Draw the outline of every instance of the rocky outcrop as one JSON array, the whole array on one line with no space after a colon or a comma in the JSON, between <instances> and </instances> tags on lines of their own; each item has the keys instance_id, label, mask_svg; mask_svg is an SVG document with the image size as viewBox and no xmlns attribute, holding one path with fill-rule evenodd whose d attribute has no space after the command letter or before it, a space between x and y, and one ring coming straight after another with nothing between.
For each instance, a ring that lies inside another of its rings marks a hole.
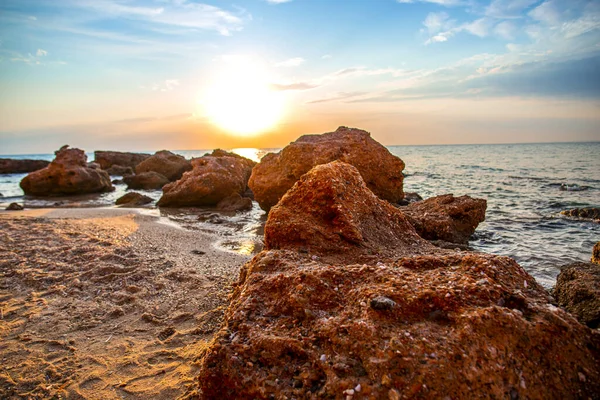
<instances>
[{"instance_id":1,"label":"rocky outcrop","mask_svg":"<svg viewBox=\"0 0 600 400\"><path fill-rule=\"evenodd\" d=\"M160 189L164 186L170 182L166 177L159 173L152 171L147 172L134 175L124 176L122 181L127 185L127 189L146 190L156 190Z\"/></svg>"},{"instance_id":2,"label":"rocky outcrop","mask_svg":"<svg viewBox=\"0 0 600 400\"><path fill-rule=\"evenodd\" d=\"M561 211L561 214L569 217L582 219L586 219L593 220L600 223L600 208L576 208L574 209Z\"/></svg>"},{"instance_id":3,"label":"rocky outcrop","mask_svg":"<svg viewBox=\"0 0 600 400\"><path fill-rule=\"evenodd\" d=\"M106 169L106 172L110 174L108 175L122 176L133 175L134 173L133 169L131 167L127 167L119 165L112 165L112 166Z\"/></svg>"},{"instance_id":4,"label":"rocky outcrop","mask_svg":"<svg viewBox=\"0 0 600 400\"><path fill-rule=\"evenodd\" d=\"M116 204L125 207L135 207L151 203L153 201L151 197L134 192L130 192L116 200Z\"/></svg>"},{"instance_id":5,"label":"rocky outcrop","mask_svg":"<svg viewBox=\"0 0 600 400\"><path fill-rule=\"evenodd\" d=\"M600 266L592 263L577 262L562 267L554 289L553 294L560 306L564 308L572 314L582 323L587 325L592 328L596 328L600 327Z\"/></svg>"},{"instance_id":6,"label":"rocky outcrop","mask_svg":"<svg viewBox=\"0 0 600 400\"><path fill-rule=\"evenodd\" d=\"M106 170L111 167L115 165L123 167L129 167L133 169L140 163L150 157L150 154L139 153L135 153L111 151L94 151L95 158L94 162L100 164L101 168Z\"/></svg>"},{"instance_id":7,"label":"rocky outcrop","mask_svg":"<svg viewBox=\"0 0 600 400\"><path fill-rule=\"evenodd\" d=\"M217 157L209 155L191 160L193 169L185 173L181 179L163 187L163 195L157 205L163 207L194 206L214 206L223 200L234 195L240 195L246 191L248 178L251 172L251 161L243 158L224 155Z\"/></svg>"},{"instance_id":8,"label":"rocky outcrop","mask_svg":"<svg viewBox=\"0 0 600 400\"><path fill-rule=\"evenodd\" d=\"M597 242L593 248L591 260L592 263L599 264L600 266L600 242Z\"/></svg>"},{"instance_id":9,"label":"rocky outcrop","mask_svg":"<svg viewBox=\"0 0 600 400\"><path fill-rule=\"evenodd\" d=\"M192 169L192 164L182 156L178 155L166 150L163 150L156 153L143 161L136 166L135 169L136 174L139 174L147 172L156 172L166 177L171 182L178 180L182 177L183 173Z\"/></svg>"},{"instance_id":10,"label":"rocky outcrop","mask_svg":"<svg viewBox=\"0 0 600 400\"><path fill-rule=\"evenodd\" d=\"M369 188L379 197L392 203L396 203L403 199L403 174L404 164L401 159L393 155L383 146L371 138L368 132L353 128L340 127L334 132L317 135L305 135L287 146L277 154L270 153L263 157L260 163L253 169L249 184L254 194L255 199L264 210L268 210L275 205L288 190L308 171L315 166L337 160L348 163L356 167Z\"/></svg>"},{"instance_id":11,"label":"rocky outcrop","mask_svg":"<svg viewBox=\"0 0 600 400\"><path fill-rule=\"evenodd\" d=\"M243 197L236 193L232 195L223 199L217 203L216 208L221 211L246 211L252 209L252 200L247 197Z\"/></svg>"},{"instance_id":12,"label":"rocky outcrop","mask_svg":"<svg viewBox=\"0 0 600 400\"><path fill-rule=\"evenodd\" d=\"M14 203L10 203L5 209L5 210L10 211L19 211L24 209L25 208L21 205L13 202Z\"/></svg>"},{"instance_id":13,"label":"rocky outcrop","mask_svg":"<svg viewBox=\"0 0 600 400\"><path fill-rule=\"evenodd\" d=\"M452 243L467 244L470 237L481 222L485 220L485 214L487 203L485 199L475 199L468 196L455 197L451 194L447 194L412 203L401 209L421 237L430 240L439 240Z\"/></svg>"},{"instance_id":14,"label":"rocky outcrop","mask_svg":"<svg viewBox=\"0 0 600 400\"><path fill-rule=\"evenodd\" d=\"M47 196L70 195L105 192L114 190L108 174L104 171L97 169L88 167L86 160L87 158L83 150L64 146L57 151L55 159L45 168L31 173L21 180L20 185L26 195Z\"/></svg>"},{"instance_id":15,"label":"rocky outcrop","mask_svg":"<svg viewBox=\"0 0 600 400\"><path fill-rule=\"evenodd\" d=\"M21 159L8 159L0 158L0 174L27 173L39 170L48 166L50 162L43 160Z\"/></svg>"},{"instance_id":16,"label":"rocky outcrop","mask_svg":"<svg viewBox=\"0 0 600 400\"><path fill-rule=\"evenodd\" d=\"M361 181L357 169L340 162L314 168L295 185L270 212L266 227L266 248L243 267L222 328L202 358L198 383L200 398L266 399L271 398L363 398L386 399L417 398L583 398L600 390L600 335L577 322L571 315L548 303L547 293L517 263L506 257L438 249L419 237L401 211L376 198ZM337 252L330 240L343 247Z\"/></svg>"}]
</instances>

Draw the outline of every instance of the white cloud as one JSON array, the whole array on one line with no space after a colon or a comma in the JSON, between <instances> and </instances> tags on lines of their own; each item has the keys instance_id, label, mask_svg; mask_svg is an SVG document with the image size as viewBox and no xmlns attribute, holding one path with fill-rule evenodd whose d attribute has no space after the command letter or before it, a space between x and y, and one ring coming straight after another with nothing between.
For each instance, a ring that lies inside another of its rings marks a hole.
<instances>
[{"instance_id":1,"label":"white cloud","mask_svg":"<svg viewBox=\"0 0 600 400\"><path fill-rule=\"evenodd\" d=\"M402 4L417 3L419 2L424 3L431 3L449 7L453 6L468 5L469 3L468 1L464 0L397 0L397 2Z\"/></svg>"},{"instance_id":2,"label":"white cloud","mask_svg":"<svg viewBox=\"0 0 600 400\"><path fill-rule=\"evenodd\" d=\"M304 63L305 61L304 59L300 57L295 57L297 58L292 58L275 64L276 67L295 67L300 65Z\"/></svg>"},{"instance_id":3,"label":"white cloud","mask_svg":"<svg viewBox=\"0 0 600 400\"><path fill-rule=\"evenodd\" d=\"M457 29L464 30L470 33L479 37L487 37L490 26L490 20L486 18L481 18L472 22L464 24Z\"/></svg>"},{"instance_id":4,"label":"white cloud","mask_svg":"<svg viewBox=\"0 0 600 400\"><path fill-rule=\"evenodd\" d=\"M268 3L273 4L280 4L290 2L293 0L266 0Z\"/></svg>"},{"instance_id":5,"label":"white cloud","mask_svg":"<svg viewBox=\"0 0 600 400\"><path fill-rule=\"evenodd\" d=\"M333 55L327 54L324 55L320 58L325 59L330 59L333 57L331 56Z\"/></svg>"},{"instance_id":6,"label":"white cloud","mask_svg":"<svg viewBox=\"0 0 600 400\"><path fill-rule=\"evenodd\" d=\"M534 19L541 22L551 25L558 25L561 21L561 13L557 6L557 2L553 0L549 0L541 4L537 7L532 10L528 15Z\"/></svg>"},{"instance_id":7,"label":"white cloud","mask_svg":"<svg viewBox=\"0 0 600 400\"><path fill-rule=\"evenodd\" d=\"M539 2L539 0L492 0L488 7L486 9L485 14L492 17L499 18L521 18L523 12L535 4Z\"/></svg>"},{"instance_id":8,"label":"white cloud","mask_svg":"<svg viewBox=\"0 0 600 400\"><path fill-rule=\"evenodd\" d=\"M503 21L499 23L494 27L494 33L502 38L509 40L513 39L517 31L517 26L511 21Z\"/></svg>"},{"instance_id":9,"label":"white cloud","mask_svg":"<svg viewBox=\"0 0 600 400\"><path fill-rule=\"evenodd\" d=\"M164 81L159 83L155 83L150 86L151 87L141 86L140 88L144 89L148 89L152 91L154 91L165 92L174 90L176 87L180 86L180 83L178 79L168 79Z\"/></svg>"},{"instance_id":10,"label":"white cloud","mask_svg":"<svg viewBox=\"0 0 600 400\"><path fill-rule=\"evenodd\" d=\"M49 53L45 50L41 49L37 49L36 54L37 57L41 57L49 55L47 54Z\"/></svg>"},{"instance_id":11,"label":"white cloud","mask_svg":"<svg viewBox=\"0 0 600 400\"><path fill-rule=\"evenodd\" d=\"M428 33L431 35L435 34L443 30L447 30L452 23L449 19L448 13L443 12L433 12L429 13L423 22L423 24L427 29Z\"/></svg>"}]
</instances>

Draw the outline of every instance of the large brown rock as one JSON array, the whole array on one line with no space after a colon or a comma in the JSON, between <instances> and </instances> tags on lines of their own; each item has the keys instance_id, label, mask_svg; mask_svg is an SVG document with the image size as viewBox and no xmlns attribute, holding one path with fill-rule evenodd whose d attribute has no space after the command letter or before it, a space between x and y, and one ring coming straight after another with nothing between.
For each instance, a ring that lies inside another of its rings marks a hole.
<instances>
[{"instance_id":1,"label":"large brown rock","mask_svg":"<svg viewBox=\"0 0 600 400\"><path fill-rule=\"evenodd\" d=\"M562 267L553 293L559 305L571 313L582 323L587 325L592 328L596 328L600 327L600 266L592 263L577 262Z\"/></svg>"},{"instance_id":2,"label":"large brown rock","mask_svg":"<svg viewBox=\"0 0 600 400\"><path fill-rule=\"evenodd\" d=\"M127 185L127 189L148 190L155 190L163 188L169 181L166 177L159 173L152 171L149 172L141 173L140 174L124 176L122 181Z\"/></svg>"},{"instance_id":3,"label":"large brown rock","mask_svg":"<svg viewBox=\"0 0 600 400\"><path fill-rule=\"evenodd\" d=\"M116 200L115 204L124 207L135 207L140 206L151 203L153 201L152 198L142 194L134 192L130 192L122 196Z\"/></svg>"},{"instance_id":4,"label":"large brown rock","mask_svg":"<svg viewBox=\"0 0 600 400\"><path fill-rule=\"evenodd\" d=\"M68 195L92 193L105 192L114 190L108 174L104 171L97 169L88 167L84 151L76 148L69 149L68 146L64 146L57 151L55 159L45 168L31 173L21 180L20 185L26 195L47 196Z\"/></svg>"},{"instance_id":5,"label":"large brown rock","mask_svg":"<svg viewBox=\"0 0 600 400\"><path fill-rule=\"evenodd\" d=\"M50 162L43 160L21 159L8 159L0 158L0 174L27 173L39 170L48 166Z\"/></svg>"},{"instance_id":6,"label":"large brown rock","mask_svg":"<svg viewBox=\"0 0 600 400\"><path fill-rule=\"evenodd\" d=\"M359 171L367 186L379 197L390 202L395 203L403 199L403 174L404 164L401 159L393 155L383 146L371 138L368 132L353 128L340 127L336 131L319 135L305 135L287 146L277 154L271 153L264 156L259 164L254 169L248 185L254 193L255 199L264 210L268 210L275 205L299 178L315 166L337 160L343 161L356 167Z\"/></svg>"},{"instance_id":7,"label":"large brown rock","mask_svg":"<svg viewBox=\"0 0 600 400\"><path fill-rule=\"evenodd\" d=\"M597 242L593 248L591 260L591 262L596 264L600 264L600 242Z\"/></svg>"},{"instance_id":8,"label":"large brown rock","mask_svg":"<svg viewBox=\"0 0 600 400\"><path fill-rule=\"evenodd\" d=\"M100 165L102 169L107 169L115 165L125 167L129 167L133 169L140 163L145 160L151 156L150 154L140 153L121 152L113 151L94 151L95 159L94 161Z\"/></svg>"},{"instance_id":9,"label":"large brown rock","mask_svg":"<svg viewBox=\"0 0 600 400\"><path fill-rule=\"evenodd\" d=\"M153 171L159 173L164 176L172 182L181 178L184 172L191 170L192 166L190 162L182 156L178 155L166 150L162 150L157 152L137 165L135 169L136 174Z\"/></svg>"},{"instance_id":10,"label":"large brown rock","mask_svg":"<svg viewBox=\"0 0 600 400\"><path fill-rule=\"evenodd\" d=\"M485 213L488 203L483 199L476 199L466 196L455 197L451 194L447 194L412 203L401 209L415 228L420 236L429 240L439 240L452 243L467 244L469 239L479 224L485 220Z\"/></svg>"},{"instance_id":11,"label":"large brown rock","mask_svg":"<svg viewBox=\"0 0 600 400\"><path fill-rule=\"evenodd\" d=\"M133 175L134 173L133 169L130 167L125 167L120 165L116 165L116 164L104 170L111 175L122 176Z\"/></svg>"},{"instance_id":12,"label":"large brown rock","mask_svg":"<svg viewBox=\"0 0 600 400\"><path fill-rule=\"evenodd\" d=\"M215 156L208 155L192 160L193 169L185 173L181 179L163 187L163 195L156 205L166 207L189 206L214 206L224 199L234 195L241 195L246 191L248 179L252 168L253 162L244 158L225 155Z\"/></svg>"},{"instance_id":13,"label":"large brown rock","mask_svg":"<svg viewBox=\"0 0 600 400\"><path fill-rule=\"evenodd\" d=\"M573 209L561 211L561 214L570 217L582 219L587 219L595 221L600 223L600 208L576 208Z\"/></svg>"},{"instance_id":14,"label":"large brown rock","mask_svg":"<svg viewBox=\"0 0 600 400\"><path fill-rule=\"evenodd\" d=\"M566 312L549 304L545 290L516 263L507 257L441 250L419 239L400 211L372 198L372 194L357 182L358 171L343 163L334 163L313 170L292 188L270 214L266 226L269 236L266 249L244 266L225 316L225 324L202 358L199 379L199 396L205 399L267 399L272 398L323 399L362 398L385 399L419 398L586 398L600 391L600 334L580 324ZM323 240L276 238L291 233L286 221L295 211L298 215L290 226L323 236ZM328 257L330 246L325 238L335 231L341 232L337 241L347 249ZM361 194L374 209L355 201ZM335 210L329 219L320 209ZM299 243L308 241L310 249L307 253ZM383 248L386 236L390 238L391 248ZM352 208L343 213L336 206ZM322 190L330 195L315 195Z\"/></svg>"}]
</instances>

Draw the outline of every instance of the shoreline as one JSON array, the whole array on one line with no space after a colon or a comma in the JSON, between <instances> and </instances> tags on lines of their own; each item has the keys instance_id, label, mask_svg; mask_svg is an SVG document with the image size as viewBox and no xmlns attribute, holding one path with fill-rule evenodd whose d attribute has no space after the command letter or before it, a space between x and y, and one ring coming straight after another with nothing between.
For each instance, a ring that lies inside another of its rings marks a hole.
<instances>
[{"instance_id":1,"label":"shoreline","mask_svg":"<svg viewBox=\"0 0 600 400\"><path fill-rule=\"evenodd\" d=\"M232 284L236 281L240 267L251 257L220 250L214 246L217 238L202 232L190 231L160 222L160 218L136 209L88 208L65 209L61 208L0 212L0 260L2 279L0 290L0 337L0 358L4 360L0 372L0 390L8 398L41 398L74 396L88 398L176 398L194 390L198 360L220 326Z\"/></svg>"}]
</instances>

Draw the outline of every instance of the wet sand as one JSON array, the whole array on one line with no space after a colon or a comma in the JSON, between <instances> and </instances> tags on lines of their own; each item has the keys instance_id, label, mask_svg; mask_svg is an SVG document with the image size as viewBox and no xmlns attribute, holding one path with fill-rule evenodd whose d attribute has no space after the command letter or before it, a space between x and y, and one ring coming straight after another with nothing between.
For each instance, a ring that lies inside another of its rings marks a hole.
<instances>
[{"instance_id":1,"label":"wet sand","mask_svg":"<svg viewBox=\"0 0 600 400\"><path fill-rule=\"evenodd\" d=\"M113 209L54 209L0 212L0 398L169 399L194 395L198 360L220 325L232 283L237 279L239 268L250 257L221 251L212 246L216 238L200 232L191 232L160 222L157 217L133 210Z\"/></svg>"}]
</instances>

